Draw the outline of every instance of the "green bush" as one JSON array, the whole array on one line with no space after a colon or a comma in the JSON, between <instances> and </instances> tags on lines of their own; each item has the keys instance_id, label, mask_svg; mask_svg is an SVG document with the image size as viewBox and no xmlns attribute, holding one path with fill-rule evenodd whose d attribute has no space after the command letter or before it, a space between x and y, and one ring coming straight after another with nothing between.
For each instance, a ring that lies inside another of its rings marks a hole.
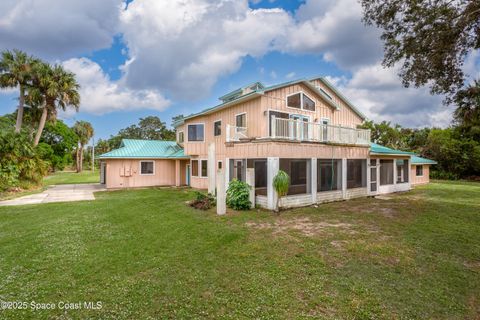
<instances>
[{"instance_id":1,"label":"green bush","mask_svg":"<svg viewBox=\"0 0 480 320\"><path fill-rule=\"evenodd\" d=\"M0 191L19 186L21 182L30 182L34 184L40 183L43 177L47 172L49 163L41 159L40 150L33 146L27 134L16 134L11 130L0 132Z\"/></svg>"},{"instance_id":2,"label":"green bush","mask_svg":"<svg viewBox=\"0 0 480 320\"><path fill-rule=\"evenodd\" d=\"M216 205L215 197L209 193L207 194L197 191L195 191L195 199L190 202L189 205L197 209L203 210L207 210L211 208Z\"/></svg>"},{"instance_id":3,"label":"green bush","mask_svg":"<svg viewBox=\"0 0 480 320\"><path fill-rule=\"evenodd\" d=\"M279 204L280 198L286 195L287 195L289 189L290 183L290 179L289 175L285 172L281 170L279 170L273 180L273 186L276 191L278 195L277 200L275 212L276 211L278 212L279 208Z\"/></svg>"},{"instance_id":4,"label":"green bush","mask_svg":"<svg viewBox=\"0 0 480 320\"><path fill-rule=\"evenodd\" d=\"M249 196L251 187L246 182L240 181L234 178L229 184L226 194L226 202L227 206L235 210L249 210L251 207L251 201L249 200Z\"/></svg>"}]
</instances>

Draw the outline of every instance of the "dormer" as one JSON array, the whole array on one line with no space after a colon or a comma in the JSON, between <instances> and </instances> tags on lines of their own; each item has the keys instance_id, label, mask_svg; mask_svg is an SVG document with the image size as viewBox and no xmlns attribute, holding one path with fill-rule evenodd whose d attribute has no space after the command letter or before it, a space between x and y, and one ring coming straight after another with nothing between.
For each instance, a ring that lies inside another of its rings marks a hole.
<instances>
[{"instance_id":1,"label":"dormer","mask_svg":"<svg viewBox=\"0 0 480 320\"><path fill-rule=\"evenodd\" d=\"M224 103L238 99L240 97L256 91L262 90L266 87L261 83L260 82L256 82L241 88L239 88L218 98Z\"/></svg>"}]
</instances>

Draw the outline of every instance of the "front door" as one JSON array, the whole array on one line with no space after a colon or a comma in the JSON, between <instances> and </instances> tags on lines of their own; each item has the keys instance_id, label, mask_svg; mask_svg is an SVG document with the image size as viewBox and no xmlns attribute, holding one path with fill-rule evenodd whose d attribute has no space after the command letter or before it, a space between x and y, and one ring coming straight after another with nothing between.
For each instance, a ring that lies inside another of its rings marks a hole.
<instances>
[{"instance_id":1,"label":"front door","mask_svg":"<svg viewBox=\"0 0 480 320\"><path fill-rule=\"evenodd\" d=\"M190 164L187 164L186 167L186 185L189 186L190 186Z\"/></svg>"},{"instance_id":2,"label":"front door","mask_svg":"<svg viewBox=\"0 0 480 320\"><path fill-rule=\"evenodd\" d=\"M377 165L377 159L370 159L370 193L375 194L377 193L378 189L378 184Z\"/></svg>"}]
</instances>

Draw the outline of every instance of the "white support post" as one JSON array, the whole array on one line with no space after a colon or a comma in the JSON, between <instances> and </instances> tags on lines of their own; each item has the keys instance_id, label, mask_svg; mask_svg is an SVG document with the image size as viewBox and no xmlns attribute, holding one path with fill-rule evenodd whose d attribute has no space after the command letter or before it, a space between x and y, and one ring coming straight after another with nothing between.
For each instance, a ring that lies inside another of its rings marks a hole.
<instances>
[{"instance_id":1,"label":"white support post","mask_svg":"<svg viewBox=\"0 0 480 320\"><path fill-rule=\"evenodd\" d=\"M311 188L312 202L314 205L317 201L317 158L311 158L310 170L311 174L311 180L310 178L311 184Z\"/></svg>"},{"instance_id":2,"label":"white support post","mask_svg":"<svg viewBox=\"0 0 480 320\"><path fill-rule=\"evenodd\" d=\"M229 189L228 188L230 176L230 160L229 158L225 158L225 161L223 166L224 168L224 178L225 190Z\"/></svg>"},{"instance_id":3,"label":"white support post","mask_svg":"<svg viewBox=\"0 0 480 320\"><path fill-rule=\"evenodd\" d=\"M277 117L273 116L271 118L271 137L274 138L276 137L276 118Z\"/></svg>"},{"instance_id":4,"label":"white support post","mask_svg":"<svg viewBox=\"0 0 480 320\"><path fill-rule=\"evenodd\" d=\"M226 126L226 142L230 142L231 140L230 136L231 128L231 127L228 123Z\"/></svg>"},{"instance_id":5,"label":"white support post","mask_svg":"<svg viewBox=\"0 0 480 320\"><path fill-rule=\"evenodd\" d=\"M397 166L396 161L397 163L396 159L393 159L393 179L394 189L396 192L397 177L398 173L397 172Z\"/></svg>"},{"instance_id":6,"label":"white support post","mask_svg":"<svg viewBox=\"0 0 480 320\"><path fill-rule=\"evenodd\" d=\"M226 212L226 195L225 182L224 184L225 178L225 171L221 169L217 171L216 178L217 195L216 200L216 206L217 214L220 215L224 215Z\"/></svg>"},{"instance_id":7,"label":"white support post","mask_svg":"<svg viewBox=\"0 0 480 320\"><path fill-rule=\"evenodd\" d=\"M215 143L211 142L208 146L208 160L207 164L208 182L208 192L212 194L216 193L215 192L215 181L216 183L215 175L216 171L215 156Z\"/></svg>"},{"instance_id":8,"label":"white support post","mask_svg":"<svg viewBox=\"0 0 480 320\"><path fill-rule=\"evenodd\" d=\"M346 158L342 158L342 195L343 199L347 199L347 160Z\"/></svg>"},{"instance_id":9,"label":"white support post","mask_svg":"<svg viewBox=\"0 0 480 320\"><path fill-rule=\"evenodd\" d=\"M276 209L277 197L278 197L277 193L274 189L273 184L273 180L279 170L279 158L277 157L268 157L267 160L267 208L271 210L275 210Z\"/></svg>"},{"instance_id":10,"label":"white support post","mask_svg":"<svg viewBox=\"0 0 480 320\"><path fill-rule=\"evenodd\" d=\"M253 168L247 168L246 171L246 182L251 188L249 194L249 199L251 203L251 208L254 208L255 206L255 169Z\"/></svg>"},{"instance_id":11,"label":"white support post","mask_svg":"<svg viewBox=\"0 0 480 320\"><path fill-rule=\"evenodd\" d=\"M367 166L366 164L367 170L366 174L367 180L367 193L370 194L371 192L371 170L370 157L367 157Z\"/></svg>"}]
</instances>

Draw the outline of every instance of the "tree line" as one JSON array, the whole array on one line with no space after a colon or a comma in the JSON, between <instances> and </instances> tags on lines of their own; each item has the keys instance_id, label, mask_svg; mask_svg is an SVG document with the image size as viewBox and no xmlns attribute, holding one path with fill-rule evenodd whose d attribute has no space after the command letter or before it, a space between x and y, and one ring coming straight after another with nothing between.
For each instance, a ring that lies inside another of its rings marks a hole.
<instances>
[{"instance_id":1,"label":"tree line","mask_svg":"<svg viewBox=\"0 0 480 320\"><path fill-rule=\"evenodd\" d=\"M0 89L18 89L18 103L17 110L13 113L0 117L0 191L15 187L27 187L33 184L38 184L46 173L50 170L62 169L71 162L71 154L75 151L77 172L82 170L83 149L93 135L93 129L90 123L83 121L77 121L72 129L57 119L58 112L70 109L78 112L80 105L79 85L76 80L74 74L64 69L61 65L49 63L18 50L0 52Z\"/></svg>"}]
</instances>

